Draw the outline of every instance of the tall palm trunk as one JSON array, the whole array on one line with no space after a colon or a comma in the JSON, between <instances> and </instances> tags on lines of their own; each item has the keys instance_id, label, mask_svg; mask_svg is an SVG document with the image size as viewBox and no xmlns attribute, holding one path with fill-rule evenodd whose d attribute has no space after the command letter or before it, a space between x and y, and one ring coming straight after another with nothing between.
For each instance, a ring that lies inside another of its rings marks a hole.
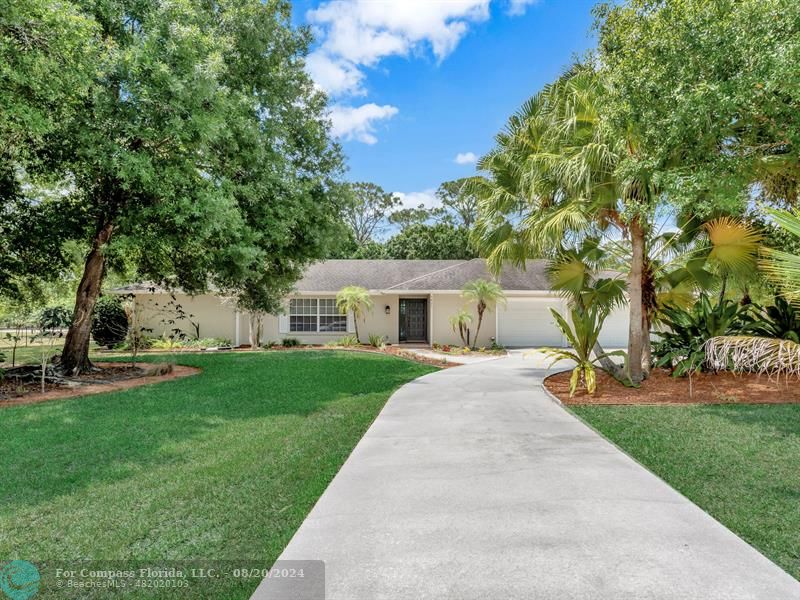
<instances>
[{"instance_id":1,"label":"tall palm trunk","mask_svg":"<svg viewBox=\"0 0 800 600\"><path fill-rule=\"evenodd\" d=\"M644 263L645 239L644 231L637 216L631 223L629 228L632 248L632 256L628 284L629 306L630 311L628 349L629 377L634 384L640 383L644 377L642 362L643 356L643 334L644 326L642 292L642 278Z\"/></svg>"},{"instance_id":2,"label":"tall palm trunk","mask_svg":"<svg viewBox=\"0 0 800 600\"><path fill-rule=\"evenodd\" d=\"M355 332L356 337L358 342L360 343L360 336L359 334L357 320L358 322L356 311L351 311L353 312L353 316Z\"/></svg>"},{"instance_id":3,"label":"tall palm trunk","mask_svg":"<svg viewBox=\"0 0 800 600\"><path fill-rule=\"evenodd\" d=\"M105 264L104 247L109 241L112 235L114 226L112 223L105 223L98 230L93 241L92 248L87 257L82 277L77 290L75 306L71 324L66 337L61 357L60 367L63 372L75 375L89 370L92 366L88 356L91 332L92 316L100 292Z\"/></svg>"}]
</instances>

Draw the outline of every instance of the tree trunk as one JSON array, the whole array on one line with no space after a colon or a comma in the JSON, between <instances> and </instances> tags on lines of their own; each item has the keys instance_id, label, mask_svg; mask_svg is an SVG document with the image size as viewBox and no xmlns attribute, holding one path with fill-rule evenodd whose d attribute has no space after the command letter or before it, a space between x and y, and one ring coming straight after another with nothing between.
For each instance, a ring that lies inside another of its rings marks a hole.
<instances>
[{"instance_id":1,"label":"tree trunk","mask_svg":"<svg viewBox=\"0 0 800 600\"><path fill-rule=\"evenodd\" d=\"M644 260L645 235L638 217L630 223L630 230L632 253L630 271L628 282L629 307L630 311L628 351L629 377L634 384L638 384L642 381L644 376L642 367L643 351L643 315L642 292L642 280Z\"/></svg>"},{"instance_id":2,"label":"tree trunk","mask_svg":"<svg viewBox=\"0 0 800 600\"><path fill-rule=\"evenodd\" d=\"M260 348L263 328L263 313L254 311L250 313L249 323L250 345L253 350Z\"/></svg>"},{"instance_id":3,"label":"tree trunk","mask_svg":"<svg viewBox=\"0 0 800 600\"><path fill-rule=\"evenodd\" d=\"M645 378L649 377L652 361L652 346L650 336L650 324L649 320L645 315L644 319L643 334L642 344L643 344L642 356L643 370L643 374Z\"/></svg>"},{"instance_id":4,"label":"tree trunk","mask_svg":"<svg viewBox=\"0 0 800 600\"><path fill-rule=\"evenodd\" d=\"M355 333L358 343L360 343L360 336L358 331L357 316L355 312L356 311L353 311L353 315L354 323Z\"/></svg>"},{"instance_id":5,"label":"tree trunk","mask_svg":"<svg viewBox=\"0 0 800 600\"><path fill-rule=\"evenodd\" d=\"M88 371L92 366L88 356L90 340L93 311L100 292L104 272L105 258L103 253L104 247L110 240L114 227L112 223L106 223L98 231L86 260L83 274L77 290L75 306L71 324L66 337L64 346L61 356L60 368L64 373L74 375Z\"/></svg>"},{"instance_id":6,"label":"tree trunk","mask_svg":"<svg viewBox=\"0 0 800 600\"><path fill-rule=\"evenodd\" d=\"M478 314L478 322L475 335L473 339L473 344L472 348L476 348L477 347L478 339L483 317L483 311L479 311Z\"/></svg>"},{"instance_id":7,"label":"tree trunk","mask_svg":"<svg viewBox=\"0 0 800 600\"><path fill-rule=\"evenodd\" d=\"M613 376L618 379L624 376L624 368L614 362L611 358L606 356L607 357L600 358L599 361L601 368ZM605 352L598 340L594 346L593 351L596 357L602 356Z\"/></svg>"}]
</instances>

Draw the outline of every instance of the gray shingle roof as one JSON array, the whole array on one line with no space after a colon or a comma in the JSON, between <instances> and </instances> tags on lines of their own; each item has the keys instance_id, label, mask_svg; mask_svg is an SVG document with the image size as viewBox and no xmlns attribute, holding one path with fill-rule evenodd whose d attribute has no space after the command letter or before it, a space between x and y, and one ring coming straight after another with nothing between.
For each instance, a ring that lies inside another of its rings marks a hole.
<instances>
[{"instance_id":1,"label":"gray shingle roof","mask_svg":"<svg viewBox=\"0 0 800 600\"><path fill-rule=\"evenodd\" d=\"M418 291L448 291L461 290L466 282L475 279L497 279L505 291L546 291L550 289L545 260L528 260L525 269L508 266L504 267L498 278L493 277L488 270L484 259L464 260L329 260L310 265L295 286L298 292L324 292L335 293L345 286L357 285L373 291L411 290ZM166 288L150 282L141 282L113 289L114 293L171 293ZM182 293L178 288L172 293Z\"/></svg>"},{"instance_id":2,"label":"gray shingle roof","mask_svg":"<svg viewBox=\"0 0 800 600\"><path fill-rule=\"evenodd\" d=\"M297 284L296 289L301 292L335 292L348 285L357 285L370 290L434 290L461 290L467 281L480 278L495 279L489 272L483 259L475 259L467 261L449 260L330 260L314 264L307 269L305 275ZM544 291L550 289L546 271L546 260L529 260L524 269L508 266L504 267L498 279L504 290Z\"/></svg>"}]
</instances>

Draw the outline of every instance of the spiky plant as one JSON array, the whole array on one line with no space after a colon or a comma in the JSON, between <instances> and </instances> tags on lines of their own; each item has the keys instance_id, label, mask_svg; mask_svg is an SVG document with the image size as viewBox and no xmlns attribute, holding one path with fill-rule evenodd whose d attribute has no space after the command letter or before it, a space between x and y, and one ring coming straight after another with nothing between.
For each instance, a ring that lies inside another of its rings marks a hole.
<instances>
[{"instance_id":1,"label":"spiky plant","mask_svg":"<svg viewBox=\"0 0 800 600\"><path fill-rule=\"evenodd\" d=\"M790 377L800 377L800 344L790 340L745 336L720 336L709 339L704 346L706 364L710 369L763 374L771 378Z\"/></svg>"}]
</instances>

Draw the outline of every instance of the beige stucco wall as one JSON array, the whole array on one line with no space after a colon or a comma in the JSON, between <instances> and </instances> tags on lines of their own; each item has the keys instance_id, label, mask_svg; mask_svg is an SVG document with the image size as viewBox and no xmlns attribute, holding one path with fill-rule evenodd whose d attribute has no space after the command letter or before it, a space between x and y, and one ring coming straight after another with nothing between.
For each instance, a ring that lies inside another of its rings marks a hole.
<instances>
[{"instance_id":1,"label":"beige stucco wall","mask_svg":"<svg viewBox=\"0 0 800 600\"><path fill-rule=\"evenodd\" d=\"M189 296L184 294L175 294L176 301L182 308L185 313L193 315L190 320L200 323L200 337L205 338L217 337L225 338L236 344L236 312L233 306L212 295ZM195 334L194 329L188 319L178 320L173 325L166 321L177 318L174 305L170 306L171 298L170 294L143 294L136 296L136 308L140 326L152 329L147 335L154 337L168 336L173 328L178 328L192 338Z\"/></svg>"},{"instance_id":2,"label":"beige stucco wall","mask_svg":"<svg viewBox=\"0 0 800 600\"><path fill-rule=\"evenodd\" d=\"M457 293L450 294L432 294L430 302L431 318L430 334L432 343L461 345L462 343L458 333L453 331L449 321L451 317L463 309L469 310L473 317L473 321L470 327L473 342L480 346L490 346L492 337L496 337L496 317L495 306L489 306L484 313L484 317L479 334L480 338L474 341L474 337L477 327L478 319L474 302L467 302Z\"/></svg>"}]
</instances>

